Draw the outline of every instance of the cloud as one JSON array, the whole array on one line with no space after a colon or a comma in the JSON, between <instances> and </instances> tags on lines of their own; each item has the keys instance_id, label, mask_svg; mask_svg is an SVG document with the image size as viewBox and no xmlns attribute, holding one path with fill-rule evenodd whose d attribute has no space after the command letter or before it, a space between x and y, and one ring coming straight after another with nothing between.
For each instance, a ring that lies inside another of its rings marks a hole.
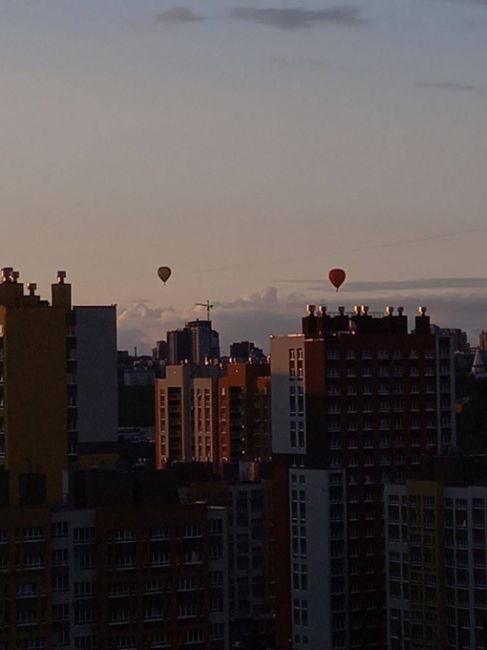
<instances>
[{"instance_id":1,"label":"cloud","mask_svg":"<svg viewBox=\"0 0 487 650\"><path fill-rule=\"evenodd\" d=\"M173 6L155 16L158 23L171 24L181 24L200 21L204 18L194 13L191 9L180 6Z\"/></svg>"},{"instance_id":2,"label":"cloud","mask_svg":"<svg viewBox=\"0 0 487 650\"><path fill-rule=\"evenodd\" d=\"M304 28L319 24L330 24L346 26L360 25L366 23L359 8L351 5L344 5L321 10L309 10L301 8L269 8L247 7L237 7L231 10L231 14L234 18L260 24L288 30Z\"/></svg>"},{"instance_id":3,"label":"cloud","mask_svg":"<svg viewBox=\"0 0 487 650\"><path fill-rule=\"evenodd\" d=\"M416 82L414 85L419 88L430 89L442 90L447 91L467 93L482 93L486 90L474 84L470 84L455 82Z\"/></svg>"},{"instance_id":4,"label":"cloud","mask_svg":"<svg viewBox=\"0 0 487 650\"><path fill-rule=\"evenodd\" d=\"M244 295L232 301L222 302L215 301L211 316L215 327L221 333L222 353L228 352L228 345L233 341L245 339L253 340L256 344L267 349L269 335L278 333L282 334L299 329L299 321L306 299L293 293L279 298L276 287L268 287L259 291ZM167 330L183 327L186 321L206 317L205 309L193 305L177 310L171 307L164 308L150 307L145 303L136 302L120 308L118 317L119 349L132 349L136 344L140 350L150 350L156 341L165 338Z\"/></svg>"},{"instance_id":5,"label":"cloud","mask_svg":"<svg viewBox=\"0 0 487 650\"><path fill-rule=\"evenodd\" d=\"M451 281L449 288L420 285L401 283L354 283L354 290L338 294L322 289L324 298L319 300L307 293L279 294L275 287L268 287L226 302L214 302L212 317L214 327L220 332L222 353L227 353L230 342L241 340L252 340L265 351L269 351L269 335L301 332L301 318L305 311L306 303L327 303L330 312L342 304L350 311L354 304L368 304L372 312L383 312L385 305L403 305L409 317L411 328L419 304L426 305L433 323L443 327L459 327L467 331L472 343L477 343L478 331L485 328L485 305L487 301L487 281L481 278L473 279L482 281L477 287L468 289ZM136 344L140 350L151 350L156 340L165 338L167 330L182 327L187 320L205 317L205 310L191 305L184 309L150 307L146 304L134 303L121 309L118 320L119 330L119 349L132 349Z\"/></svg>"}]
</instances>

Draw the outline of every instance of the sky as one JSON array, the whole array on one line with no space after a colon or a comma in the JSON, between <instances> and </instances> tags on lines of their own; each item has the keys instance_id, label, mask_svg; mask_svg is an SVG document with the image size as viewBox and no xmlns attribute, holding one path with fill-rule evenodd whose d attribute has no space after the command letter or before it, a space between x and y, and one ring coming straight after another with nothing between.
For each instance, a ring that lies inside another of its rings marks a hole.
<instances>
[{"instance_id":1,"label":"sky","mask_svg":"<svg viewBox=\"0 0 487 650\"><path fill-rule=\"evenodd\" d=\"M483 0L258 0L166 2L162 0L0 0L0 191L3 228L1 265L17 267L25 281L37 281L44 295L59 269L67 269L77 304L118 304L119 346L146 349L187 318L205 315L195 304L210 299L215 306L211 316L225 343L249 337L266 348L269 334L297 331L305 304L368 304L375 309L402 304L412 313L423 303L439 325L466 328L474 344L479 330L487 327L487 128L487 2ZM326 282L329 268L345 267L349 279L338 296ZM170 265L174 273L165 287L155 276L159 265Z\"/></svg>"}]
</instances>

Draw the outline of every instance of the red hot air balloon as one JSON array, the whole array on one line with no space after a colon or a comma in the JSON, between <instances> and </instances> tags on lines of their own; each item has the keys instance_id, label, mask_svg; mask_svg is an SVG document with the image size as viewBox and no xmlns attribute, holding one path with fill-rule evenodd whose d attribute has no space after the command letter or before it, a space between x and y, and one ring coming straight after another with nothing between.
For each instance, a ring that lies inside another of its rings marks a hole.
<instances>
[{"instance_id":1,"label":"red hot air balloon","mask_svg":"<svg viewBox=\"0 0 487 650\"><path fill-rule=\"evenodd\" d=\"M345 280L346 278L346 274L344 270L339 268L335 268L329 271L329 280L334 287L335 287L337 292Z\"/></svg>"}]
</instances>

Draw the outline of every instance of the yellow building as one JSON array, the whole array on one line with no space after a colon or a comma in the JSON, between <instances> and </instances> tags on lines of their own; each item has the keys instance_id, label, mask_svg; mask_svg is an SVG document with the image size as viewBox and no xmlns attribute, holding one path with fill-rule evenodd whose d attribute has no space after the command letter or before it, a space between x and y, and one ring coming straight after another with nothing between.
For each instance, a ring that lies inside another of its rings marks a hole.
<instances>
[{"instance_id":1,"label":"yellow building","mask_svg":"<svg viewBox=\"0 0 487 650\"><path fill-rule=\"evenodd\" d=\"M30 284L26 295L23 284L18 281L18 275L10 268L3 268L0 283L0 468L9 472L10 503L15 504L27 500L36 500L36 495L28 494L29 488L22 477L31 473L45 475L47 500L51 502L62 501L64 473L68 466L68 318L71 308L71 285L64 283L64 273L58 273L58 284L53 285L51 305L35 294L36 285Z\"/></svg>"}]
</instances>

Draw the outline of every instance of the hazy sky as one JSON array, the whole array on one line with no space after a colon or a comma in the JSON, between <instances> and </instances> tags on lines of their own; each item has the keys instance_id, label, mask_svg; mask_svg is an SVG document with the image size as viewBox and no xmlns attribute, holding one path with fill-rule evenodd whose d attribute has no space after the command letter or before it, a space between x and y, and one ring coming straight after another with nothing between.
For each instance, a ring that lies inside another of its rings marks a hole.
<instances>
[{"instance_id":1,"label":"hazy sky","mask_svg":"<svg viewBox=\"0 0 487 650\"><path fill-rule=\"evenodd\" d=\"M262 344L271 332L295 329L305 302L339 303L325 281L330 266L345 266L351 282L339 302L377 305L425 302L439 324L467 327L473 337L487 322L487 150L487 1L481 0L254 1L201 0L182 4L151 0L0 0L0 174L3 229L1 263L19 268L25 281L38 281L43 291L59 267L68 270L77 303L116 303L120 305L120 344L148 343L195 313L191 304L211 298L215 303L214 322L227 338L253 336ZM154 274L161 263L173 267L173 277L164 289ZM447 283L430 283L431 278L448 278Z\"/></svg>"}]
</instances>

